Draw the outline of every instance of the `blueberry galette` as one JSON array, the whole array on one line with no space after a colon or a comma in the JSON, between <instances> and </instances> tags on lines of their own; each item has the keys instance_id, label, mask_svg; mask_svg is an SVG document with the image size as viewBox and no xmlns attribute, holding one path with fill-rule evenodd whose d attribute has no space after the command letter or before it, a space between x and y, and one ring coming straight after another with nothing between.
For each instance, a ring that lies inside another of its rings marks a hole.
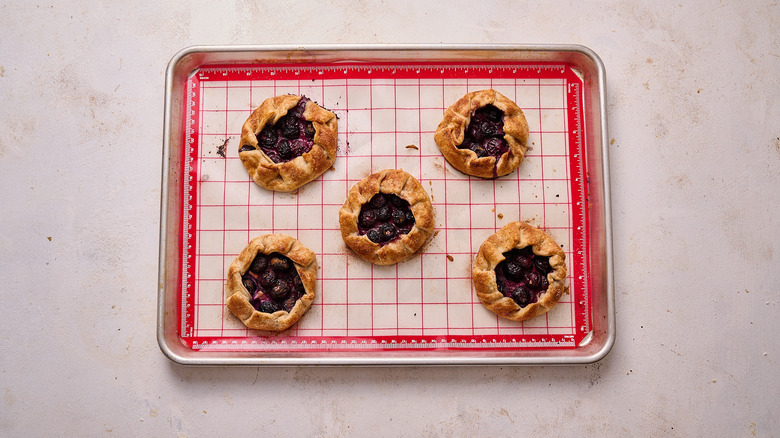
<instances>
[{"instance_id":1,"label":"blueberry galette","mask_svg":"<svg viewBox=\"0 0 780 438\"><path fill-rule=\"evenodd\" d=\"M250 116L243 125L239 150L239 157L252 178L257 184L267 189L277 191L292 191L315 179L332 166L336 158L337 144L337 117L333 112L326 110L304 96L284 95L266 99Z\"/></svg>"},{"instance_id":2,"label":"blueberry galette","mask_svg":"<svg viewBox=\"0 0 780 438\"><path fill-rule=\"evenodd\" d=\"M228 269L226 288L228 309L248 327L254 329L274 331L282 331L295 324L308 309L315 298L317 262L315 254L292 237L279 234L269 234L254 238L241 252Z\"/></svg>"},{"instance_id":3,"label":"blueberry galette","mask_svg":"<svg viewBox=\"0 0 780 438\"><path fill-rule=\"evenodd\" d=\"M388 265L397 263L409 257L421 248L434 229L432 208L429 197L419 182L412 176L402 170L386 169L368 176L350 189L348 196L339 213L339 220L342 236L346 244L363 259L379 265Z\"/></svg>"},{"instance_id":4,"label":"blueberry galette","mask_svg":"<svg viewBox=\"0 0 780 438\"><path fill-rule=\"evenodd\" d=\"M466 174L488 179L493 179L510 173L518 167L527 151L528 133L528 125L522 110L512 101L496 91L491 89L472 92L467 94L448 108L434 135L435 140L442 154L453 167Z\"/></svg>"},{"instance_id":5,"label":"blueberry galette","mask_svg":"<svg viewBox=\"0 0 780 438\"><path fill-rule=\"evenodd\" d=\"M546 233L524 222L511 222L491 236L481 245L473 266L473 278L477 296L485 307L502 317L516 321L523 321L545 313L557 304L565 289L564 282L566 275L565 254L559 245Z\"/></svg>"}]
</instances>

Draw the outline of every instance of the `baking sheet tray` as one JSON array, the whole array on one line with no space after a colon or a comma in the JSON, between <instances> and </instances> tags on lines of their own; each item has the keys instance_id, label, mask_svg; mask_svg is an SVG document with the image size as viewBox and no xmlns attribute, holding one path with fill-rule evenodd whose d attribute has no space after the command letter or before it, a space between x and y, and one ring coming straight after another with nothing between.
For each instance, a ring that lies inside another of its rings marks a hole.
<instances>
[{"instance_id":1,"label":"baking sheet tray","mask_svg":"<svg viewBox=\"0 0 780 438\"><path fill-rule=\"evenodd\" d=\"M189 47L172 58L167 71L162 193L158 338L163 353L182 364L313 365L493 364L590 363L606 355L614 340L614 323L603 67L596 54L581 46L469 46L447 47L400 46L232 47ZM332 170L291 194L269 192L252 183L236 154L242 123L267 96L302 93L339 116L339 152ZM469 272L479 245L500 227L514 220L524 220L548 231L567 254L569 292L548 314L520 323L504 320L486 310L475 296ZM236 255L254 236L280 232L297 238L316 253L319 267L316 300L305 316L291 329L278 335L249 330L225 308L224 275ZM418 255L393 267L374 266L353 255L340 238L338 212L350 187L371 173L386 168L402 168L420 180L432 199L437 232ZM432 137L445 109L468 91L495 88L523 107L530 126L530 148L518 171L494 181L465 176L445 162Z\"/></svg>"}]
</instances>

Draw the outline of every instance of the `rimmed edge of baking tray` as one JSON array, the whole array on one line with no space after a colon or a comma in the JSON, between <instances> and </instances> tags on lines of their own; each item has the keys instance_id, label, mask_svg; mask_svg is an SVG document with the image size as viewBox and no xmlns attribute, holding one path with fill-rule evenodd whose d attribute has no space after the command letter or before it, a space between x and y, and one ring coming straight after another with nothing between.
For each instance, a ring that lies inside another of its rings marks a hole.
<instances>
[{"instance_id":1,"label":"rimmed edge of baking tray","mask_svg":"<svg viewBox=\"0 0 780 438\"><path fill-rule=\"evenodd\" d=\"M605 70L601 59L589 48L579 45L352 45L194 46L183 49L172 57L166 69L162 160L157 336L160 349L173 362L184 365L347 366L487 365L558 365L594 363L602 359L612 350L616 335L614 303L611 209L607 135ZM470 353L466 351L387 352L320 353L199 352L186 346L180 341L176 330L177 296L165 290L176 290L181 279L178 237L181 231L176 216L181 188L173 169L179 168L181 156L172 153L171 146L179 143L183 133L182 123L173 123L175 116L183 114L183 87L186 81L199 67L210 64L290 62L329 61L343 60L372 62L392 60L471 60L476 59L562 61L578 67L584 81L584 116L588 158L590 199L590 215L591 255L601 253L603 257L591 257L591 290L598 290L591 302L593 330L578 347L572 350L543 349Z\"/></svg>"}]
</instances>

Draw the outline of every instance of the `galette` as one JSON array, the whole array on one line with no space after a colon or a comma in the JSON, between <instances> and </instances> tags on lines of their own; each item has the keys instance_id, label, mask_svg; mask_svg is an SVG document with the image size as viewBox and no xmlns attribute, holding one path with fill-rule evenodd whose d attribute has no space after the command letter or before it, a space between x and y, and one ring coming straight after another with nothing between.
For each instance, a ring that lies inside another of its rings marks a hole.
<instances>
[{"instance_id":1,"label":"galette","mask_svg":"<svg viewBox=\"0 0 780 438\"><path fill-rule=\"evenodd\" d=\"M228 269L226 286L227 308L249 328L270 331L283 331L295 324L310 307L315 298L317 266L315 254L294 238L283 234L266 234L255 238L240 252Z\"/></svg>"},{"instance_id":2,"label":"galette","mask_svg":"<svg viewBox=\"0 0 780 438\"><path fill-rule=\"evenodd\" d=\"M501 317L516 321L523 321L545 313L555 306L566 289L564 284L567 272L564 252L551 236L539 229L524 222L517 221L508 224L492 235L481 245L473 266L472 274L477 296L484 306Z\"/></svg>"},{"instance_id":3,"label":"galette","mask_svg":"<svg viewBox=\"0 0 780 438\"><path fill-rule=\"evenodd\" d=\"M371 175L354 185L349 191L348 196L339 213L339 222L343 240L360 257L374 264L383 265L395 264L411 256L419 250L434 230L433 213L430 199L419 181L405 171L398 169L386 169Z\"/></svg>"},{"instance_id":4,"label":"galette","mask_svg":"<svg viewBox=\"0 0 780 438\"><path fill-rule=\"evenodd\" d=\"M445 159L454 167L465 174L487 179L493 179L509 174L519 166L523 159L527 150L529 128L523 112L514 102L495 90L489 89L468 93L448 108L434 135L434 140Z\"/></svg>"},{"instance_id":5,"label":"galette","mask_svg":"<svg viewBox=\"0 0 780 438\"><path fill-rule=\"evenodd\" d=\"M317 178L332 166L335 161L337 150L337 116L304 96L292 95L282 95L266 99L249 117L243 125L238 153L242 163L255 183L269 190L287 192L292 191Z\"/></svg>"}]
</instances>

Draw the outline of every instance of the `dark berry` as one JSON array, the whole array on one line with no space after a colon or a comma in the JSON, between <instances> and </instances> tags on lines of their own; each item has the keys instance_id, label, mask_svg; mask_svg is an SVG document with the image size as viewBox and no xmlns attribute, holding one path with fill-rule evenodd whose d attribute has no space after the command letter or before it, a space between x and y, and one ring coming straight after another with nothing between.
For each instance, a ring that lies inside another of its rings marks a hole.
<instances>
[{"instance_id":1,"label":"dark berry","mask_svg":"<svg viewBox=\"0 0 780 438\"><path fill-rule=\"evenodd\" d=\"M530 303L531 299L531 294L530 290L522 285L521 284L511 292L511 297L519 306L523 307Z\"/></svg>"},{"instance_id":2,"label":"dark berry","mask_svg":"<svg viewBox=\"0 0 780 438\"><path fill-rule=\"evenodd\" d=\"M408 203L408 202L399 196L393 195L388 196L388 197L392 205L396 206L397 207L402 207L409 204Z\"/></svg>"},{"instance_id":3,"label":"dark berry","mask_svg":"<svg viewBox=\"0 0 780 438\"><path fill-rule=\"evenodd\" d=\"M395 227L390 224L382 224L379 228L379 232L381 235L383 241L389 241L396 237L397 231Z\"/></svg>"},{"instance_id":4,"label":"dark berry","mask_svg":"<svg viewBox=\"0 0 780 438\"><path fill-rule=\"evenodd\" d=\"M267 257L262 254L258 254L253 261L249 269L252 272L259 275L264 268L266 267L267 263Z\"/></svg>"},{"instance_id":5,"label":"dark berry","mask_svg":"<svg viewBox=\"0 0 780 438\"><path fill-rule=\"evenodd\" d=\"M533 265L533 262L531 258L525 255L519 255L515 260L517 264L521 267L526 270L530 269Z\"/></svg>"},{"instance_id":6,"label":"dark berry","mask_svg":"<svg viewBox=\"0 0 780 438\"><path fill-rule=\"evenodd\" d=\"M542 275L541 277L541 281L539 289L543 291L547 290L549 286L549 282L546 275Z\"/></svg>"},{"instance_id":7,"label":"dark berry","mask_svg":"<svg viewBox=\"0 0 780 438\"><path fill-rule=\"evenodd\" d=\"M273 147L277 140L277 134L271 127L267 127L263 129L258 137L258 140L260 144L268 148Z\"/></svg>"},{"instance_id":8,"label":"dark berry","mask_svg":"<svg viewBox=\"0 0 780 438\"><path fill-rule=\"evenodd\" d=\"M537 270L545 274L551 271L551 267L549 263L549 257L537 256L534 260L534 265Z\"/></svg>"},{"instance_id":9,"label":"dark berry","mask_svg":"<svg viewBox=\"0 0 780 438\"><path fill-rule=\"evenodd\" d=\"M366 234L369 240L375 243L378 243L382 242L382 236L380 232L376 229L371 228Z\"/></svg>"},{"instance_id":10,"label":"dark berry","mask_svg":"<svg viewBox=\"0 0 780 438\"><path fill-rule=\"evenodd\" d=\"M488 137L494 137L503 136L503 128L501 124L488 122L483 122L479 128L482 132L483 137L487 138Z\"/></svg>"},{"instance_id":11,"label":"dark berry","mask_svg":"<svg viewBox=\"0 0 780 438\"><path fill-rule=\"evenodd\" d=\"M503 154L508 149L506 142L503 138L504 133L502 120L503 116L503 112L492 105L488 105L478 109L474 112L465 133L464 140L459 148L472 150L478 157L493 156L497 158Z\"/></svg>"},{"instance_id":12,"label":"dark berry","mask_svg":"<svg viewBox=\"0 0 780 438\"><path fill-rule=\"evenodd\" d=\"M378 208L380 208L385 205L387 201L385 197L381 194L378 194L373 196L369 203L370 203L371 207Z\"/></svg>"},{"instance_id":13,"label":"dark berry","mask_svg":"<svg viewBox=\"0 0 780 438\"><path fill-rule=\"evenodd\" d=\"M265 313L272 313L278 310L278 306L272 301L268 300L266 301L261 301L259 304L259 308L258 310Z\"/></svg>"},{"instance_id":14,"label":"dark berry","mask_svg":"<svg viewBox=\"0 0 780 438\"><path fill-rule=\"evenodd\" d=\"M284 271L290 269L290 262L286 258L278 257L272 257L269 263L271 268L276 271Z\"/></svg>"},{"instance_id":15,"label":"dark berry","mask_svg":"<svg viewBox=\"0 0 780 438\"><path fill-rule=\"evenodd\" d=\"M289 139L295 139L299 138L300 133L299 129L299 125L297 119L291 116L286 116L279 120L282 124L282 135Z\"/></svg>"},{"instance_id":16,"label":"dark berry","mask_svg":"<svg viewBox=\"0 0 780 438\"><path fill-rule=\"evenodd\" d=\"M256 148L251 145L245 145L240 148L240 152L251 151L256 150Z\"/></svg>"},{"instance_id":17,"label":"dark berry","mask_svg":"<svg viewBox=\"0 0 780 438\"><path fill-rule=\"evenodd\" d=\"M302 155L305 153L310 151L312 147L312 142L302 139L298 139L290 142L291 156L296 157Z\"/></svg>"},{"instance_id":18,"label":"dark berry","mask_svg":"<svg viewBox=\"0 0 780 438\"><path fill-rule=\"evenodd\" d=\"M508 261L505 266L505 270L508 277L515 280L519 280L522 276L524 271L520 265L516 262Z\"/></svg>"},{"instance_id":19,"label":"dark berry","mask_svg":"<svg viewBox=\"0 0 780 438\"><path fill-rule=\"evenodd\" d=\"M526 285L530 288L535 289L539 289L541 285L541 276L538 272L534 271L530 271L525 274L524 278Z\"/></svg>"},{"instance_id":20,"label":"dark berry","mask_svg":"<svg viewBox=\"0 0 780 438\"><path fill-rule=\"evenodd\" d=\"M262 274L260 278L260 282L262 286L267 287L271 287L276 281L276 275L274 271L272 270L267 270L262 273Z\"/></svg>"},{"instance_id":21,"label":"dark berry","mask_svg":"<svg viewBox=\"0 0 780 438\"><path fill-rule=\"evenodd\" d=\"M534 256L533 247L531 246L526 246L521 249L517 250L516 250L518 255L524 255L529 257L533 257Z\"/></svg>"},{"instance_id":22,"label":"dark berry","mask_svg":"<svg viewBox=\"0 0 780 438\"><path fill-rule=\"evenodd\" d=\"M492 105L489 104L476 111L483 115L485 119L489 120L493 122L497 122L502 120L504 114L503 111Z\"/></svg>"},{"instance_id":23,"label":"dark berry","mask_svg":"<svg viewBox=\"0 0 780 438\"><path fill-rule=\"evenodd\" d=\"M480 123L476 122L471 122L467 129L466 134L470 137L478 141L483 140L483 132L481 128Z\"/></svg>"},{"instance_id":24,"label":"dark berry","mask_svg":"<svg viewBox=\"0 0 780 438\"><path fill-rule=\"evenodd\" d=\"M384 222L390 220L391 218L391 210L389 206L385 205L377 211L377 219Z\"/></svg>"},{"instance_id":25,"label":"dark berry","mask_svg":"<svg viewBox=\"0 0 780 438\"><path fill-rule=\"evenodd\" d=\"M290 292L290 288L287 282L280 280L278 280L270 289L267 294L273 299L277 301L281 301L288 297Z\"/></svg>"},{"instance_id":26,"label":"dark berry","mask_svg":"<svg viewBox=\"0 0 780 438\"><path fill-rule=\"evenodd\" d=\"M293 292L299 292L303 293L305 290L301 279L299 275L295 275L293 279Z\"/></svg>"},{"instance_id":27,"label":"dark berry","mask_svg":"<svg viewBox=\"0 0 780 438\"><path fill-rule=\"evenodd\" d=\"M298 118L303 118L303 114L305 111L306 103L311 100L305 96L301 96L301 98L296 106L291 109L288 113Z\"/></svg>"},{"instance_id":28,"label":"dark berry","mask_svg":"<svg viewBox=\"0 0 780 438\"><path fill-rule=\"evenodd\" d=\"M471 149L474 144L477 144L473 140L468 138L464 138L460 145L456 146L460 149Z\"/></svg>"},{"instance_id":29,"label":"dark berry","mask_svg":"<svg viewBox=\"0 0 780 438\"><path fill-rule=\"evenodd\" d=\"M408 201L394 194L377 193L369 201L364 204L358 217L359 234L367 236L371 241L382 245L395 239L400 235L408 233L415 223L414 215L411 211Z\"/></svg>"},{"instance_id":30,"label":"dark berry","mask_svg":"<svg viewBox=\"0 0 780 438\"><path fill-rule=\"evenodd\" d=\"M267 156L274 162L277 163L283 161L276 150L268 150L266 151L265 151Z\"/></svg>"},{"instance_id":31,"label":"dark berry","mask_svg":"<svg viewBox=\"0 0 780 438\"><path fill-rule=\"evenodd\" d=\"M377 220L377 216L374 210L366 210L361 212L359 218L359 225L365 228L369 228L373 226Z\"/></svg>"},{"instance_id":32,"label":"dark berry","mask_svg":"<svg viewBox=\"0 0 780 438\"><path fill-rule=\"evenodd\" d=\"M484 111L484 107L478 109L473 112L472 113L469 123L473 124L485 121L487 118L486 112Z\"/></svg>"},{"instance_id":33,"label":"dark berry","mask_svg":"<svg viewBox=\"0 0 780 438\"><path fill-rule=\"evenodd\" d=\"M392 221L395 225L399 226L403 225L406 221L407 220L406 215L402 210L394 210L392 214Z\"/></svg>"},{"instance_id":34,"label":"dark berry","mask_svg":"<svg viewBox=\"0 0 780 438\"><path fill-rule=\"evenodd\" d=\"M291 146L289 141L285 139L281 139L277 145L277 151L279 155L282 159L288 159L292 157L292 151Z\"/></svg>"},{"instance_id":35,"label":"dark berry","mask_svg":"<svg viewBox=\"0 0 780 438\"><path fill-rule=\"evenodd\" d=\"M505 140L495 137L493 137L486 140L483 145L486 155L500 156L505 148Z\"/></svg>"},{"instance_id":36,"label":"dark berry","mask_svg":"<svg viewBox=\"0 0 780 438\"><path fill-rule=\"evenodd\" d=\"M311 138L315 135L316 131L312 123L310 122L306 122L305 127L305 133L307 137Z\"/></svg>"},{"instance_id":37,"label":"dark berry","mask_svg":"<svg viewBox=\"0 0 780 438\"><path fill-rule=\"evenodd\" d=\"M294 307L297 300L295 297L291 296L284 301L283 306L282 306L285 311L290 312L293 308Z\"/></svg>"},{"instance_id":38,"label":"dark berry","mask_svg":"<svg viewBox=\"0 0 780 438\"><path fill-rule=\"evenodd\" d=\"M247 277L243 279L243 284L244 286L250 294L254 294L255 289L256 290L257 286L254 280L250 277Z\"/></svg>"}]
</instances>

